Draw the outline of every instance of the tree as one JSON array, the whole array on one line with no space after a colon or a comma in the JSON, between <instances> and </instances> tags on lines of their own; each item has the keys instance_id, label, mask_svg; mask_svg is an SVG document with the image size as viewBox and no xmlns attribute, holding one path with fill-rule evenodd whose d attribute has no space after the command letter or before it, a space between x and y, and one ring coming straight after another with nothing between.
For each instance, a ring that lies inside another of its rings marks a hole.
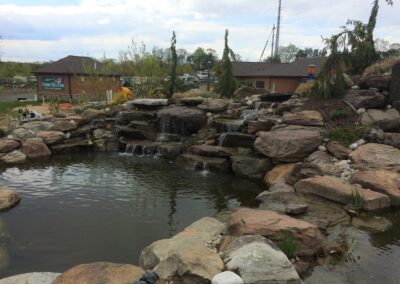
<instances>
[{"instance_id":1,"label":"tree","mask_svg":"<svg viewBox=\"0 0 400 284\"><path fill-rule=\"evenodd\" d=\"M379 58L375 48L375 44L373 36L376 25L376 21L379 9L379 0L374 0L368 23L365 24L360 21L349 20L347 24L339 34L334 35L330 38L324 40L326 47L330 50L330 54L319 75L312 91L314 95L325 98L340 97L344 95L346 86L343 73L348 72L354 74L361 74L365 68L376 62ZM390 5L394 4L392 0L385 0Z\"/></svg>"},{"instance_id":2,"label":"tree","mask_svg":"<svg viewBox=\"0 0 400 284\"><path fill-rule=\"evenodd\" d=\"M170 98L173 94L175 89L177 73L177 65L178 59L176 49L176 36L175 31L173 31L173 35L171 41L171 48L170 46L171 57L172 63L171 61L170 79L169 86L168 95Z\"/></svg>"},{"instance_id":3,"label":"tree","mask_svg":"<svg viewBox=\"0 0 400 284\"><path fill-rule=\"evenodd\" d=\"M191 64L194 70L198 71L201 70L208 70L211 66L211 68L218 62L218 58L216 53L215 50L211 49L204 50L203 48L199 47L195 50L195 52L194 53L187 57L187 62Z\"/></svg>"},{"instance_id":4,"label":"tree","mask_svg":"<svg viewBox=\"0 0 400 284\"><path fill-rule=\"evenodd\" d=\"M221 77L219 81L219 89L221 93L221 96L224 97L231 98L233 95L235 90L236 84L235 80L233 76L233 68L231 58L231 56L235 56L234 55L233 51L229 48L228 42L228 38L229 32L227 29L225 32L225 45L222 59L221 64Z\"/></svg>"},{"instance_id":5,"label":"tree","mask_svg":"<svg viewBox=\"0 0 400 284\"><path fill-rule=\"evenodd\" d=\"M279 47L279 56L282 63L288 63L293 62L296 58L296 56L300 50L301 49L293 44L289 44L288 46L283 46Z\"/></svg>"},{"instance_id":6,"label":"tree","mask_svg":"<svg viewBox=\"0 0 400 284\"><path fill-rule=\"evenodd\" d=\"M301 58L312 58L323 57L327 55L327 52L325 48L321 50L307 47L303 49L300 49L296 55L296 59Z\"/></svg>"}]
</instances>

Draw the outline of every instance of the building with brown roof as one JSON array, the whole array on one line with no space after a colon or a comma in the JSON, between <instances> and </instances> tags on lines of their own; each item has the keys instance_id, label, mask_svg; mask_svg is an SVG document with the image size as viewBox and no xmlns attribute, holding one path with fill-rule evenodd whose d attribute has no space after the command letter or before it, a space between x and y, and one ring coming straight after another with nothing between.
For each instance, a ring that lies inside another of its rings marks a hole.
<instances>
[{"instance_id":1,"label":"building with brown roof","mask_svg":"<svg viewBox=\"0 0 400 284\"><path fill-rule=\"evenodd\" d=\"M234 77L240 81L248 81L253 87L267 89L274 93L291 93L295 91L300 83L304 81L309 75L309 69L313 68L316 76L319 73L327 58L320 57L322 58L300 58L291 63L271 63L249 62L233 62L233 71Z\"/></svg>"},{"instance_id":2,"label":"building with brown roof","mask_svg":"<svg viewBox=\"0 0 400 284\"><path fill-rule=\"evenodd\" d=\"M39 96L47 99L51 98L56 100L74 102L84 100L105 100L107 91L112 90L114 93L122 87L121 76L122 75L110 72L101 62L89 57L73 56L70 55L62 59L42 66L34 72L37 78L37 92Z\"/></svg>"}]
</instances>

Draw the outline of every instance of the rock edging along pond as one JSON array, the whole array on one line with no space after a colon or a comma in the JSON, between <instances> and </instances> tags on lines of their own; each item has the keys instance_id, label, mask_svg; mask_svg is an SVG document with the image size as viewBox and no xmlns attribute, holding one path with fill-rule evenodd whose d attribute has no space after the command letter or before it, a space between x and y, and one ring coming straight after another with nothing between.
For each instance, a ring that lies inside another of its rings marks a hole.
<instances>
[{"instance_id":1,"label":"rock edging along pond","mask_svg":"<svg viewBox=\"0 0 400 284\"><path fill-rule=\"evenodd\" d=\"M0 161L6 165L47 158L52 155L74 151L115 151L119 150L135 155L152 155L174 161L178 164L201 171L232 172L241 177L265 182L268 190L259 195L260 209L239 209L230 216L227 227L217 220L205 219L199 221L206 229L212 222L219 229L212 235L213 230L197 231L196 222L174 237L154 243L143 250L140 263L143 268L154 269L162 278L189 283L210 283L213 277L227 268L237 271L245 283L258 283L263 280L300 283L300 277L307 277L319 254L341 253L341 247L329 251L323 241L324 237L330 236L333 227L356 220L363 210L375 211L397 205L396 195L399 190L400 150L396 139L400 139L400 123L400 113L392 108L388 113L386 105L379 104L380 109L373 109L375 124L366 126L365 137L349 147L329 138L328 118L316 110L302 109L309 101L295 96L281 103L261 102L259 95L253 95L240 100L204 99L199 105L185 102L147 99L135 100L124 105L102 110L88 108L78 115L61 118L48 117L43 121L26 122L12 132L6 139L0 140ZM250 267L245 265L244 254L259 252L260 258L273 253L285 269L279 275L256 263ZM393 126L387 134L378 129L380 117L384 121L390 120ZM227 259L221 257L225 248L236 241L240 243ZM359 181L362 171L375 171L367 182ZM385 185L389 175L391 184ZM239 239L245 236L256 236L252 238Z\"/></svg>"}]
</instances>

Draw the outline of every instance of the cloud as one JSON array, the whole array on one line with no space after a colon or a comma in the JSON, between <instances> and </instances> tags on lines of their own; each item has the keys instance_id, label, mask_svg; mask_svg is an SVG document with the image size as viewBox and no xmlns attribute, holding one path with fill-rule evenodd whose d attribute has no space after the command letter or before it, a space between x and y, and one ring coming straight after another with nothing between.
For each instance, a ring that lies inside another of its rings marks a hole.
<instances>
[{"instance_id":1,"label":"cloud","mask_svg":"<svg viewBox=\"0 0 400 284\"><path fill-rule=\"evenodd\" d=\"M162 0L133 1L129 0L101 0L61 1L56 5L48 4L52 1L12 1L0 0L0 34L4 40L0 43L3 53L3 59L32 60L54 60L70 54L100 56L105 52L110 57L118 57L119 50L126 50L132 37L138 42L143 41L150 47L155 45L166 48L169 44L172 30L177 32L179 47L192 51L199 46L212 48L222 54L224 31L227 27L230 31L230 45L233 50L249 60L257 60L270 32L272 24L276 22L277 1L253 0ZM281 41L282 45L293 43L300 46L322 47L321 36L328 36L338 31L347 19L359 19L367 21L371 6L368 0L336 0L334 5L331 0L322 0L315 2L304 0L289 1L283 0L283 7ZM382 3L375 36L394 42L400 42L400 24L397 19L398 5L390 7Z\"/></svg>"}]
</instances>

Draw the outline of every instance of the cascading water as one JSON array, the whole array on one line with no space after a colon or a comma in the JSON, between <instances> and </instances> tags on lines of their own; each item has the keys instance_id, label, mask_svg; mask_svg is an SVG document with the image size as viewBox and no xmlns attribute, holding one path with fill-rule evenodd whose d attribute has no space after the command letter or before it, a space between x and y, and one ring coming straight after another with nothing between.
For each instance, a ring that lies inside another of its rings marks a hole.
<instances>
[{"instance_id":1,"label":"cascading water","mask_svg":"<svg viewBox=\"0 0 400 284\"><path fill-rule=\"evenodd\" d=\"M210 173L208 164L206 163L208 162L203 162L202 165L202 169L201 173L200 171L201 175L205 176L209 174Z\"/></svg>"}]
</instances>

